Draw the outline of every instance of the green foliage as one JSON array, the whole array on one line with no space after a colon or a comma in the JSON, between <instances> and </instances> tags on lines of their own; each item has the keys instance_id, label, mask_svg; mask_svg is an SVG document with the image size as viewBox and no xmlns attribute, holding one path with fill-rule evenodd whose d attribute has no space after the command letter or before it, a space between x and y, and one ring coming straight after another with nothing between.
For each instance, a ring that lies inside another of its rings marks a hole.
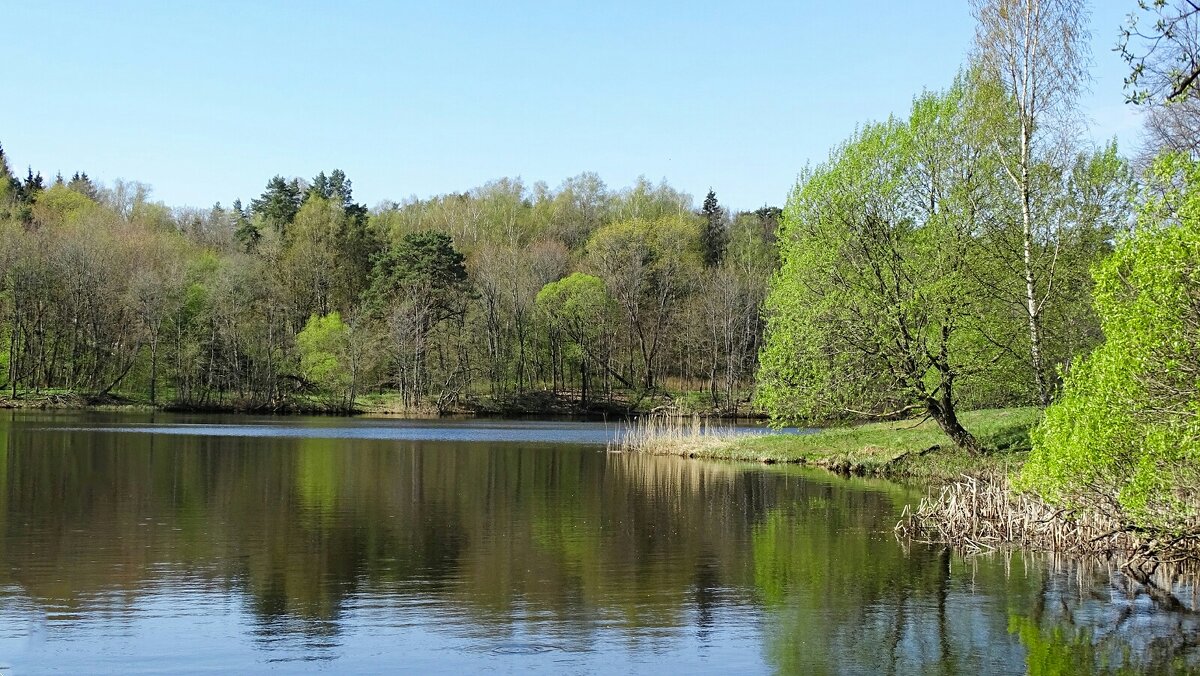
<instances>
[{"instance_id":1,"label":"green foliage","mask_svg":"<svg viewBox=\"0 0 1200 676\"><path fill-rule=\"evenodd\" d=\"M231 211L230 224L233 230L233 236L236 241L241 244L243 251L248 252L253 251L258 245L262 238L262 233L257 223L249 217L243 208L241 200L237 199L233 203Z\"/></svg>"},{"instance_id":2,"label":"green foliage","mask_svg":"<svg viewBox=\"0 0 1200 676\"><path fill-rule=\"evenodd\" d=\"M556 189L504 177L462 192L368 208L354 202L351 183L341 170L319 173L308 183L276 175L249 207L173 208L149 200L149 185L117 179L104 188L80 171L47 186L32 168L16 178L0 154L0 335L4 336L6 390L16 397L50 390L159 397L164 405L279 410L315 405L297 372L311 317L353 317L348 354L353 384L407 406L469 407L486 386L494 399L548 401L561 408L577 393L613 404L634 399L658 379L673 391L693 389L701 382L720 382L722 399L750 389L761 328L757 318L762 283L773 265L768 223L753 215L713 211L732 236L725 262L702 275L702 220L686 193L641 179L629 189L612 191L593 173L569 178ZM320 362L310 353L305 365L320 381ZM563 286L550 286L538 310L538 292L566 276ZM317 386L333 395L338 388L326 382Z\"/></svg>"},{"instance_id":3,"label":"green foliage","mask_svg":"<svg viewBox=\"0 0 1200 676\"><path fill-rule=\"evenodd\" d=\"M31 204L37 201L38 197L45 189L44 180L40 172L35 174L31 168L29 168L25 179L20 185L20 196L23 201Z\"/></svg>"},{"instance_id":4,"label":"green foliage","mask_svg":"<svg viewBox=\"0 0 1200 676\"><path fill-rule=\"evenodd\" d=\"M537 307L544 312L550 321L568 328L571 333L581 338L594 337L606 321L610 319L615 306L601 279L593 275L576 272L560 280L545 285L539 292L536 298Z\"/></svg>"},{"instance_id":5,"label":"green foliage","mask_svg":"<svg viewBox=\"0 0 1200 676\"><path fill-rule=\"evenodd\" d=\"M1144 193L1136 230L1121 239L1114 254L1095 268L1095 301L1106 342L1068 372L1061 399L1047 410L1046 419L1034 434L1034 451L1022 474L1021 485L1067 506L1086 505L1101 508L1128 525L1177 532L1200 527L1200 402L1200 247L1200 165L1174 155L1160 160Z\"/></svg>"},{"instance_id":6,"label":"green foliage","mask_svg":"<svg viewBox=\"0 0 1200 676\"><path fill-rule=\"evenodd\" d=\"M100 196L100 192L98 187L90 178L86 172L75 172L70 181L66 183L66 187L85 196L94 201L98 201Z\"/></svg>"},{"instance_id":7,"label":"green foliage","mask_svg":"<svg viewBox=\"0 0 1200 676\"><path fill-rule=\"evenodd\" d=\"M340 394L351 386L352 381L348 355L350 348L349 337L350 329L342 320L339 313L333 312L324 316L311 316L301 331L296 335L296 345L300 355L300 370L302 375L325 391Z\"/></svg>"},{"instance_id":8,"label":"green foliage","mask_svg":"<svg viewBox=\"0 0 1200 676\"><path fill-rule=\"evenodd\" d=\"M32 210L34 221L40 224L76 224L97 210L98 205L86 195L59 183L42 192Z\"/></svg>"},{"instance_id":9,"label":"green foliage","mask_svg":"<svg viewBox=\"0 0 1200 676\"><path fill-rule=\"evenodd\" d=\"M924 95L915 100L909 120L867 125L831 154L830 161L804 172L789 200L780 232L781 267L773 281L767 305L769 320L766 345L761 356L759 400L777 423L834 418L857 412L877 412L920 405L962 445L975 444L955 422L956 381L986 369L991 355L969 339L969 324L979 313L978 296L971 294L973 232L980 185L974 170L978 156L962 84L945 93Z\"/></svg>"},{"instance_id":10,"label":"green foliage","mask_svg":"<svg viewBox=\"0 0 1200 676\"><path fill-rule=\"evenodd\" d=\"M376 258L370 287L366 296L378 309L402 299L415 297L426 304L441 316L451 314L461 308L467 288L467 274L464 255L455 248L449 235L438 231L427 230L405 234L396 245L387 249Z\"/></svg>"},{"instance_id":11,"label":"green foliage","mask_svg":"<svg viewBox=\"0 0 1200 676\"><path fill-rule=\"evenodd\" d=\"M581 385L586 389L586 374L589 363L608 371L628 385L627 380L613 371L609 362L611 347L609 338L616 319L617 307L601 279L593 275L575 272L563 279L546 284L537 294L535 302L537 308L549 327L569 337L570 354L583 371Z\"/></svg>"},{"instance_id":12,"label":"green foliage","mask_svg":"<svg viewBox=\"0 0 1200 676\"><path fill-rule=\"evenodd\" d=\"M587 244L588 259L625 315L636 341L641 360L640 375L643 389L654 388L658 360L678 304L693 286L701 266L700 229L691 214L681 213L651 219L635 218L612 223L597 230Z\"/></svg>"},{"instance_id":13,"label":"green foliage","mask_svg":"<svg viewBox=\"0 0 1200 676\"><path fill-rule=\"evenodd\" d=\"M297 180L288 181L281 176L277 175L268 182L266 189L260 197L251 201L251 211L265 219L267 223L282 233L295 217L301 202L300 186Z\"/></svg>"},{"instance_id":14,"label":"green foliage","mask_svg":"<svg viewBox=\"0 0 1200 676\"><path fill-rule=\"evenodd\" d=\"M725 221L725 213L718 203L715 192L710 189L704 201L701 212L705 220L704 228L701 235L701 244L705 267L716 267L724 257L728 243L729 235Z\"/></svg>"}]
</instances>

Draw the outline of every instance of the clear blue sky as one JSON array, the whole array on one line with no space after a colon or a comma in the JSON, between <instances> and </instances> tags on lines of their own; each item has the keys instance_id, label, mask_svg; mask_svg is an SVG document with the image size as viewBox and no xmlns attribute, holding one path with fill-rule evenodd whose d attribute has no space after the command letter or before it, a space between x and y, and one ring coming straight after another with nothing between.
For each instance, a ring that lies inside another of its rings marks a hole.
<instances>
[{"instance_id":1,"label":"clear blue sky","mask_svg":"<svg viewBox=\"0 0 1200 676\"><path fill-rule=\"evenodd\" d=\"M82 169L105 183L118 177L150 183L154 198L172 205L203 206L256 196L273 174L307 177L339 167L353 180L357 200L368 203L464 190L505 175L556 185L580 171L597 171L610 187L625 187L640 175L668 181L700 198L711 185L725 205L740 209L781 203L805 162L820 160L860 122L903 112L919 90L947 86L966 57L974 30L966 1L597 3L303 2L38 2L4 2L3 48L6 65L0 97L0 142L21 174L29 164L49 177ZM1093 5L1093 85L1082 106L1098 139L1117 135L1128 150L1138 137L1136 115L1122 103L1123 64L1111 48L1135 0L1106 0Z\"/></svg>"}]
</instances>

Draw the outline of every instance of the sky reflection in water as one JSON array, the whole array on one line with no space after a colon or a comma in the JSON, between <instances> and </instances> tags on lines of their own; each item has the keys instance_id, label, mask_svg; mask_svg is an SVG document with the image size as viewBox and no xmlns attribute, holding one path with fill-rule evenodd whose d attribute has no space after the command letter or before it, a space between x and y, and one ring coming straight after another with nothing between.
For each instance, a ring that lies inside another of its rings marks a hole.
<instances>
[{"instance_id":1,"label":"sky reflection in water","mask_svg":"<svg viewBox=\"0 0 1200 676\"><path fill-rule=\"evenodd\" d=\"M902 547L890 534L900 509L914 491L884 482L843 478L802 470L605 453L614 426L600 423L150 417L17 413L0 418L0 661L0 673L261 671L412 672L514 671L571 672L904 672L1075 673L1125 664L1144 672L1197 664L1195 612L1162 612L1138 586L1102 570L1018 555L966 561L936 547ZM1190 587L1176 593L1195 609Z\"/></svg>"}]
</instances>

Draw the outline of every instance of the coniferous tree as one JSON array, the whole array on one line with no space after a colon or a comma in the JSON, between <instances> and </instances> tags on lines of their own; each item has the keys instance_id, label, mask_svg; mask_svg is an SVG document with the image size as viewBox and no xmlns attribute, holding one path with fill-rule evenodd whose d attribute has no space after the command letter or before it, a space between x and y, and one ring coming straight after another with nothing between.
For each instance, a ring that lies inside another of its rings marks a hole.
<instances>
[{"instance_id":1,"label":"coniferous tree","mask_svg":"<svg viewBox=\"0 0 1200 676\"><path fill-rule=\"evenodd\" d=\"M444 233L428 230L405 235L398 244L376 258L371 286L367 293L368 301L378 306L385 306L396 299L418 292L442 316L456 311L460 306L468 289L465 257L454 246L450 237Z\"/></svg>"},{"instance_id":2,"label":"coniferous tree","mask_svg":"<svg viewBox=\"0 0 1200 676\"><path fill-rule=\"evenodd\" d=\"M344 207L348 207L353 203L352 196L352 182L348 179L343 171L339 169L334 169L331 174L329 180L328 193L327 197L339 201Z\"/></svg>"},{"instance_id":3,"label":"coniferous tree","mask_svg":"<svg viewBox=\"0 0 1200 676\"><path fill-rule=\"evenodd\" d=\"M257 225L247 214L240 199L235 199L231 209L231 222L235 239L242 244L244 251L249 252L253 251L261 239L262 234Z\"/></svg>"},{"instance_id":4,"label":"coniferous tree","mask_svg":"<svg viewBox=\"0 0 1200 676\"><path fill-rule=\"evenodd\" d=\"M777 233L783 214L782 209L774 206L764 206L752 212L758 219L761 230L760 231L765 242L772 243L776 241Z\"/></svg>"},{"instance_id":5,"label":"coniferous tree","mask_svg":"<svg viewBox=\"0 0 1200 676\"><path fill-rule=\"evenodd\" d=\"M370 287L364 297L369 312L388 327L394 370L392 384L398 388L404 401L411 403L428 392L431 386L427 361L431 347L428 343L431 332L440 324L455 317L462 318L466 310L470 287L463 254L456 250L450 237L442 232L426 230L407 234L398 243L377 257Z\"/></svg>"},{"instance_id":6,"label":"coniferous tree","mask_svg":"<svg viewBox=\"0 0 1200 676\"><path fill-rule=\"evenodd\" d=\"M281 233L285 232L286 228L294 219L301 203L301 194L299 181L295 179L289 181L277 174L268 183L265 191L260 197L251 201L251 209L254 214L262 216L267 223L274 227Z\"/></svg>"},{"instance_id":7,"label":"coniferous tree","mask_svg":"<svg viewBox=\"0 0 1200 676\"><path fill-rule=\"evenodd\" d=\"M43 177L39 171L36 175L29 167L26 179L20 189L22 199L29 204L36 200L37 195L41 193L45 189Z\"/></svg>"},{"instance_id":8,"label":"coniferous tree","mask_svg":"<svg viewBox=\"0 0 1200 676\"><path fill-rule=\"evenodd\" d=\"M88 176L86 172L75 172L66 186L70 189L85 195L94 201L98 199L99 195L99 191L95 185Z\"/></svg>"},{"instance_id":9,"label":"coniferous tree","mask_svg":"<svg viewBox=\"0 0 1200 676\"><path fill-rule=\"evenodd\" d=\"M719 205L714 191L710 189L705 198L702 209L702 214L706 220L702 234L703 259L706 267L715 267L719 265L724 256L728 242L728 235L726 227L724 209Z\"/></svg>"},{"instance_id":10,"label":"coniferous tree","mask_svg":"<svg viewBox=\"0 0 1200 676\"><path fill-rule=\"evenodd\" d=\"M323 171L314 177L310 186L305 196L305 201L313 197L329 198L329 182L326 175Z\"/></svg>"}]
</instances>

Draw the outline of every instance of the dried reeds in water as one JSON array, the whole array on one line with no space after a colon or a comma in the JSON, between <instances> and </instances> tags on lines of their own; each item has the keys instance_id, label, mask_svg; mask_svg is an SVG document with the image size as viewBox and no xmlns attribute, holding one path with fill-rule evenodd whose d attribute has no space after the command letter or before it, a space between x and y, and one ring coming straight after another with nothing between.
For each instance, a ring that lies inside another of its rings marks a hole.
<instances>
[{"instance_id":1,"label":"dried reeds in water","mask_svg":"<svg viewBox=\"0 0 1200 676\"><path fill-rule=\"evenodd\" d=\"M969 553L988 551L1010 546L1080 555L1123 558L1126 568L1151 574L1161 563L1175 563L1200 554L1200 545L1195 538L1158 539L1150 538L1098 512L1070 511L1049 504L1034 495L1013 490L1006 475L998 474L984 476L968 476L944 486L923 498L915 510L906 505L895 531L900 537L921 542L951 544Z\"/></svg>"},{"instance_id":2,"label":"dried reeds in water","mask_svg":"<svg viewBox=\"0 0 1200 676\"><path fill-rule=\"evenodd\" d=\"M610 450L646 452L650 454L692 456L728 442L734 434L733 428L726 425L715 425L697 415L687 418L662 414L651 414L642 416L627 424L617 437L614 448L610 444Z\"/></svg>"}]
</instances>

